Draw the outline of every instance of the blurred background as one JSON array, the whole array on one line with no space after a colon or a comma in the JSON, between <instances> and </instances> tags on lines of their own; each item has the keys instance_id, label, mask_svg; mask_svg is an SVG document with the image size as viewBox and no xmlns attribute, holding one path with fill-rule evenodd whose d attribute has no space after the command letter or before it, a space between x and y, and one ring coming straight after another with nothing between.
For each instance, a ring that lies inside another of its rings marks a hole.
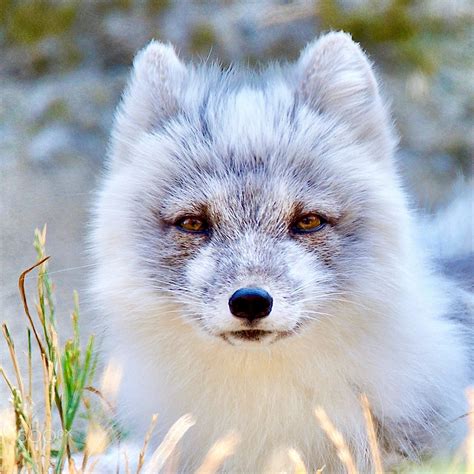
<instances>
[{"instance_id":1,"label":"blurred background","mask_svg":"<svg viewBox=\"0 0 474 474\"><path fill-rule=\"evenodd\" d=\"M225 66L236 60L253 66L270 60L294 60L303 46L323 31L331 29L349 31L371 56L384 85L384 95L390 99L401 142L398 158L402 175L415 207L431 211L449 201L460 179L469 180L472 176L474 105L474 11L470 0L332 0L287 2L275 0L254 1L152 0L0 0L0 214L1 230L0 253L0 320L7 320L14 334L24 339L23 318L17 288L18 274L36 260L32 244L34 228L48 224L48 253L52 256L50 269L56 283L60 317L66 320L72 304L72 288L78 289L83 301L87 299L84 292L91 266L85 254L88 215L96 185L100 177L114 110L120 97L134 53L153 38L173 42L184 59L216 58ZM94 317L85 302L82 312L83 321ZM3 342L0 346L0 365L6 356Z\"/></svg>"}]
</instances>

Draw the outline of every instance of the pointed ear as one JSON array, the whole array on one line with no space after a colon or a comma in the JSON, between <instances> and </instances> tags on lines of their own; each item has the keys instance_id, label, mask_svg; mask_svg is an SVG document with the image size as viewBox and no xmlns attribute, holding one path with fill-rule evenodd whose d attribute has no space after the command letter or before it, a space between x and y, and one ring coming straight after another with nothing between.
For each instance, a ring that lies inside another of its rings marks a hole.
<instances>
[{"instance_id":1,"label":"pointed ear","mask_svg":"<svg viewBox=\"0 0 474 474\"><path fill-rule=\"evenodd\" d=\"M358 44L352 41L350 35L342 32L332 32L321 37L306 47L303 51L297 64L299 81L299 92L307 103L316 110L330 115L346 122L356 133L360 138L389 138L391 128L388 121L387 112L380 97L377 83L370 62Z\"/></svg>"},{"instance_id":2,"label":"pointed ear","mask_svg":"<svg viewBox=\"0 0 474 474\"><path fill-rule=\"evenodd\" d=\"M112 154L114 160L120 160L129 154L129 148L139 134L151 130L165 120L173 116L179 109L178 94L186 73L186 67L178 58L172 45L166 45L156 41L152 41L142 50L136 56L133 63L133 69L126 89L116 115L114 127L112 134Z\"/></svg>"}]
</instances>

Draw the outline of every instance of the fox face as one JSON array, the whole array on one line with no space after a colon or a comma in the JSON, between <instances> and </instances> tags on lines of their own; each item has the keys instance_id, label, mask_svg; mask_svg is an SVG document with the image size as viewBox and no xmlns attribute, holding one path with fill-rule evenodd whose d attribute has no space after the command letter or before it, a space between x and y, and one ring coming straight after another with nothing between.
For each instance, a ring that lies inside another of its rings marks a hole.
<instances>
[{"instance_id":1,"label":"fox face","mask_svg":"<svg viewBox=\"0 0 474 474\"><path fill-rule=\"evenodd\" d=\"M140 257L144 259L150 278L158 293L165 293L183 308L183 314L198 330L232 344L263 342L273 342L296 333L308 322L318 317L330 295L338 292L335 259L342 250L342 236L335 232L333 227L340 217L337 206L315 198L307 178L300 182L293 176L295 170L289 173L274 171L256 161L238 159L235 164L209 173L200 172L199 165L172 170L171 188L165 189L156 188L158 194L152 200L155 204L136 219L140 229L138 238L147 242ZM208 149L210 162L221 159Z\"/></svg>"},{"instance_id":2,"label":"fox face","mask_svg":"<svg viewBox=\"0 0 474 474\"><path fill-rule=\"evenodd\" d=\"M199 335L232 345L251 346L274 344L301 333L324 318L336 318L340 306L348 302L361 305L377 298L379 288L373 288L374 275L380 274L381 284L396 285L387 269L392 266L399 244L399 229L405 219L392 163L394 140L370 65L359 47L346 34L328 34L306 48L296 64L255 73L221 70L215 66L184 66L170 46L153 43L137 56L132 77L118 114L111 144L110 174L99 202L96 241L105 242L100 256L108 255L113 269L118 254L127 255L126 284L146 292L146 297L128 300L129 311L150 305L146 318L181 318ZM107 276L99 284L105 292L114 292L114 280ZM168 308L153 315L155 306ZM380 253L381 247L392 251ZM117 266L116 274L125 271Z\"/></svg>"}]
</instances>

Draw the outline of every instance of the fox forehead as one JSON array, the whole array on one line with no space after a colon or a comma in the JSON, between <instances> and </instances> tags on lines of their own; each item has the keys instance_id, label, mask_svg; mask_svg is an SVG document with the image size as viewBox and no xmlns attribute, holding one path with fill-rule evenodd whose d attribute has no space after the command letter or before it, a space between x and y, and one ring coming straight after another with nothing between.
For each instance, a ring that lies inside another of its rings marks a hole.
<instances>
[{"instance_id":1,"label":"fox forehead","mask_svg":"<svg viewBox=\"0 0 474 474\"><path fill-rule=\"evenodd\" d=\"M228 170L226 175L218 175L199 172L194 168L189 168L185 176L178 174L172 184L159 200L159 211L165 220L173 220L184 215L193 214L204 215L215 221L233 221L237 219L246 219L255 222L273 215L276 222L290 219L296 215L308 212L317 212L329 218L337 219L341 213L341 204L327 192L326 187L310 179L300 179L295 175L283 175L257 163L253 166L248 162L247 169Z\"/></svg>"},{"instance_id":2,"label":"fox forehead","mask_svg":"<svg viewBox=\"0 0 474 474\"><path fill-rule=\"evenodd\" d=\"M161 132L171 137L180 136L182 148L191 148L196 146L196 140L200 140L210 147L214 155L225 157L224 166L232 168L241 165L245 167L254 166L260 161L283 170L301 157L320 152L329 147L339 148L343 145L355 142L351 129L346 123L309 107L289 85L279 81L257 88L243 86L227 93L225 88L214 90L199 90L185 101L181 110L174 119L165 124L161 124ZM341 141L342 135L346 138Z\"/></svg>"},{"instance_id":3,"label":"fox forehead","mask_svg":"<svg viewBox=\"0 0 474 474\"><path fill-rule=\"evenodd\" d=\"M172 138L179 137L181 150L192 149L197 150L196 140L207 149L209 144L214 155L224 155L227 159L225 164L231 167L237 165L239 160L245 162L250 156L251 164L255 165L255 160L263 158L267 161L282 147L287 147L299 132L300 118L297 113L299 108L296 96L292 96L288 89L279 87L279 94L268 85L268 89L252 89L246 86L226 94L223 90L205 91L200 90L185 102L180 110L173 119L156 127L156 133Z\"/></svg>"},{"instance_id":4,"label":"fox forehead","mask_svg":"<svg viewBox=\"0 0 474 474\"><path fill-rule=\"evenodd\" d=\"M232 203L239 196L249 202L258 195L260 204L264 195L267 202L304 201L310 206L334 207L337 200L331 199L330 184L343 171L349 180L351 164L333 158L346 149L348 155L356 155L358 151L344 126L320 115L309 109L286 87L279 85L276 89L269 86L265 89L252 89L246 86L226 94L219 90L202 94L193 99L194 106L187 106L171 120L148 135L142 154L144 158L138 162L145 167L144 174L157 176L163 192L160 197L163 207L169 206L172 214L185 202L190 206L211 200Z\"/></svg>"},{"instance_id":5,"label":"fox forehead","mask_svg":"<svg viewBox=\"0 0 474 474\"><path fill-rule=\"evenodd\" d=\"M287 86L278 83L278 85L268 85L264 88L256 89L245 86L230 94L219 93L215 94L210 93L199 109L199 118L207 133L207 139L219 146L219 142L229 148L238 149L250 144L255 154L269 153L274 148L289 141L292 130L296 125L295 121L297 117L298 103L297 97L292 93Z\"/></svg>"}]
</instances>

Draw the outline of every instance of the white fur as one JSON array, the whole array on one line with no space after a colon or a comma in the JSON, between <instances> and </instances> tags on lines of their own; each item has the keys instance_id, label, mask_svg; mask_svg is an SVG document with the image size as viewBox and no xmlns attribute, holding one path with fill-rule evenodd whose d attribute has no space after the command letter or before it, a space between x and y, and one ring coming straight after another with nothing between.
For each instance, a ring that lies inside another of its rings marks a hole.
<instances>
[{"instance_id":1,"label":"white fur","mask_svg":"<svg viewBox=\"0 0 474 474\"><path fill-rule=\"evenodd\" d=\"M348 265L347 274L356 273L360 262L367 266L364 274L354 279L350 297L330 299L331 273L306 263L307 253L299 245L284 241L279 255L273 256L272 240L250 230L230 243L242 264L237 277L224 280L214 303L195 302L212 334L203 333L186 315L191 309L153 287L143 267L151 262L139 259L136 212L139 202L154 202L156 187L165 186L174 169L188 158L172 135L193 136L185 122L173 121L172 132L161 132L159 125L184 110L194 118L206 84L201 72L180 62L171 47L153 43L140 53L114 129L111 150L112 165L99 197L92 240L98 267L93 284L102 325L106 328L105 350L123 363L122 416L137 427L137 436L144 434L152 413L159 413L159 437L184 413L192 413L198 422L184 438L181 454L182 470L188 472L197 467L214 441L232 429L240 433L242 441L235 455L226 462L226 470L233 472L261 472L275 451L295 447L312 470L325 465L328 473L342 470L335 451L316 421L313 409L320 404L347 440L362 472L368 471L370 463L365 429L359 403L360 393L367 393L375 416L392 434L398 449L404 449L402 431L417 437L416 430L436 431L436 437L419 450L431 455L457 446L464 434L464 420L452 421L465 413L464 389L468 384L468 354L457 324L446 318L457 290L432 273L412 233L414 226L395 174L392 153L394 142L387 113L380 99L371 67L360 48L341 32L322 37L305 50L292 73L272 76L266 88L253 87L251 83L214 97L211 90L208 121L213 130L212 151L220 158L231 148L237 157L249 151L266 157L277 172L266 194L279 202L299 184L287 177L277 151L284 149L289 161L317 155L314 166L328 175L327 188L314 192L314 204L344 217L344 201L355 209L373 195L364 217L371 232L367 255L354 255L354 266ZM250 283L264 287L274 295L275 307L267 328L290 328L304 311L303 303L289 306L285 299L287 288L277 279L250 269L253 263L273 258L282 259L289 268L288 278L299 283L305 298L325 302L316 309L322 314L301 333L269 345L247 344L232 346L213 336L212 331L239 328L240 322L229 314L226 301L235 289ZM201 251L183 270L192 288L211 278L223 264L210 249ZM300 94L305 102L297 114L302 125L294 135L276 119L288 110L294 94ZM204 192L217 202L229 193L218 176L207 178ZM182 193L167 198L168 209L180 208L196 197ZM200 141L186 140L196 160L203 160L210 153ZM443 429L429 425L436 411L442 413ZM232 210L222 209L222 218L232 220ZM330 186L341 180L340 192Z\"/></svg>"},{"instance_id":2,"label":"white fur","mask_svg":"<svg viewBox=\"0 0 474 474\"><path fill-rule=\"evenodd\" d=\"M446 258L453 258L474 253L474 182L472 181L465 183L460 183L456 188L456 197L443 209L437 212L435 216L424 219L421 226L423 234L422 240L434 255Z\"/></svg>"}]
</instances>

